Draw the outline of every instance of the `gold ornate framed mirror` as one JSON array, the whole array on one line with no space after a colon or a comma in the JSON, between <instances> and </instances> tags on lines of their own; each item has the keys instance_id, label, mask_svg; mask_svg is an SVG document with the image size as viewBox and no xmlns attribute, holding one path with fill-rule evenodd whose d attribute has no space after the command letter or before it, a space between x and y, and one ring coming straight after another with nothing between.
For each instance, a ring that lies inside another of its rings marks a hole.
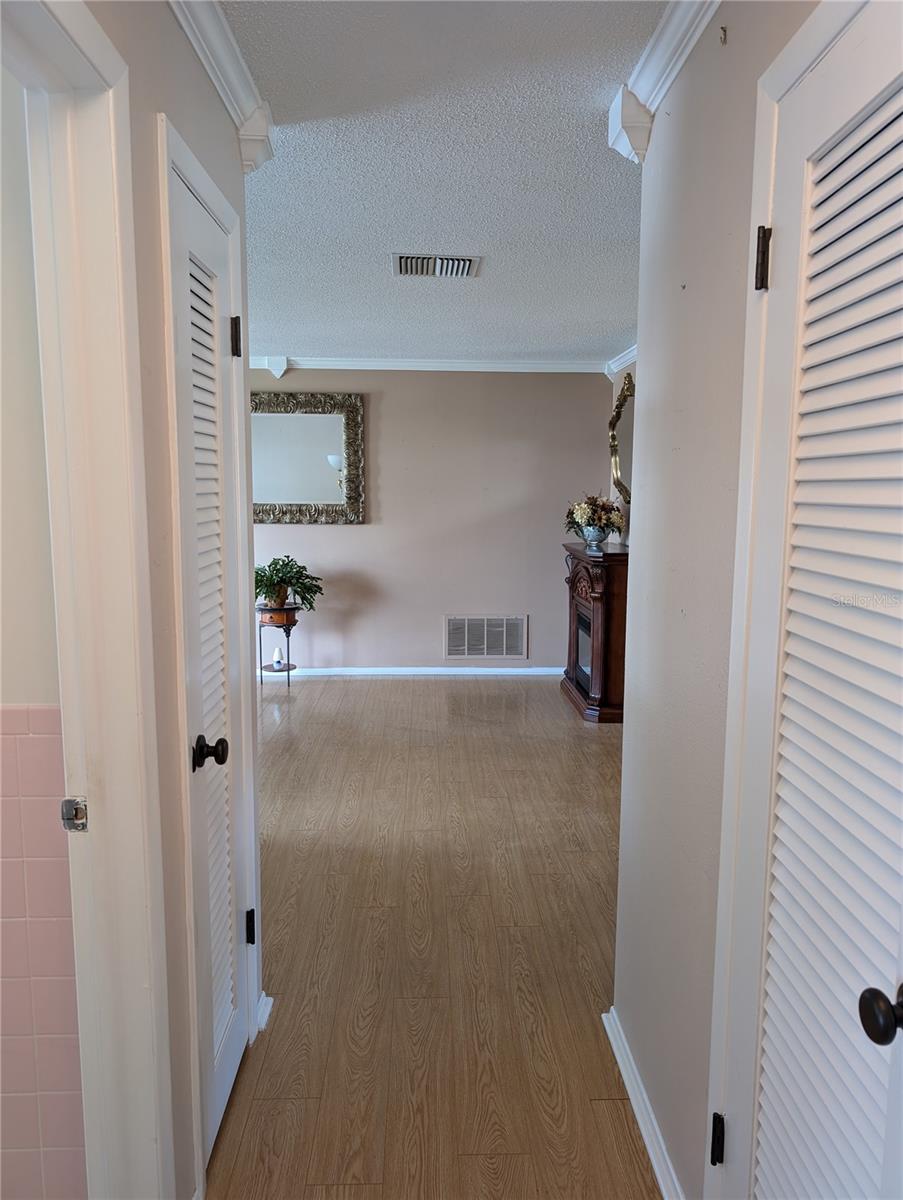
<instances>
[{"instance_id":1,"label":"gold ornate framed mirror","mask_svg":"<svg viewBox=\"0 0 903 1200\"><path fill-rule=\"evenodd\" d=\"M255 524L358 524L364 521L364 463L363 396L352 393L309 393L251 392L251 433L253 488L253 519Z\"/></svg>"},{"instance_id":2,"label":"gold ornate framed mirror","mask_svg":"<svg viewBox=\"0 0 903 1200\"><path fill-rule=\"evenodd\" d=\"M631 491L621 477L619 455L619 447L616 429L627 403L635 394L634 380L632 374L626 373L609 422L609 437L611 460L612 479L614 486L626 504L631 504Z\"/></svg>"}]
</instances>

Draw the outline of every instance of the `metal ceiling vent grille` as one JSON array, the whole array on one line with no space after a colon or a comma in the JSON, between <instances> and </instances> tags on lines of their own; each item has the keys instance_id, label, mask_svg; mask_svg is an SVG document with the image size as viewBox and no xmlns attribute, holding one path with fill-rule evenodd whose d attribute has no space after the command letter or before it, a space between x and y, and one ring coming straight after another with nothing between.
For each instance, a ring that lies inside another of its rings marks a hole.
<instances>
[{"instance_id":1,"label":"metal ceiling vent grille","mask_svg":"<svg viewBox=\"0 0 903 1200\"><path fill-rule=\"evenodd\" d=\"M393 254L393 267L395 276L415 276L457 278L474 278L478 273L482 258L473 256L457 256Z\"/></svg>"},{"instance_id":2,"label":"metal ceiling vent grille","mask_svg":"<svg viewBox=\"0 0 903 1200\"><path fill-rule=\"evenodd\" d=\"M445 621L445 658L527 658L527 616L517 616L488 616L480 617L446 616Z\"/></svg>"}]
</instances>

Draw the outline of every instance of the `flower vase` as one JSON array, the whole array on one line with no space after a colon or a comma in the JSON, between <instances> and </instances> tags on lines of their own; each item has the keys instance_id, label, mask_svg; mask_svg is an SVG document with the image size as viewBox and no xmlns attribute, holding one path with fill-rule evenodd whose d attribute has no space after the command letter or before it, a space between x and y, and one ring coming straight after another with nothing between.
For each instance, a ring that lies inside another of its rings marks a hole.
<instances>
[{"instance_id":1,"label":"flower vase","mask_svg":"<svg viewBox=\"0 0 903 1200\"><path fill-rule=\"evenodd\" d=\"M581 532L586 548L588 554L602 555L604 552L603 544L610 535L612 531L608 528L597 526L582 526Z\"/></svg>"}]
</instances>

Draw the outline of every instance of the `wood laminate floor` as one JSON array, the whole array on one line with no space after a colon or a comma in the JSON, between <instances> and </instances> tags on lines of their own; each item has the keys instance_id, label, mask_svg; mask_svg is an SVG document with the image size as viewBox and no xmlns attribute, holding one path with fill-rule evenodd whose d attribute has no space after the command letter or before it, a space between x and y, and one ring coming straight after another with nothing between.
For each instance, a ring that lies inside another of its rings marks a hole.
<instances>
[{"instance_id":1,"label":"wood laminate floor","mask_svg":"<svg viewBox=\"0 0 903 1200\"><path fill-rule=\"evenodd\" d=\"M599 1014L612 1003L617 866L620 726L585 726L559 692L557 678L317 678L263 687L260 717L260 807L264 988L276 1001L268 1028L246 1052L207 1173L210 1200L643 1200L659 1195Z\"/></svg>"}]
</instances>

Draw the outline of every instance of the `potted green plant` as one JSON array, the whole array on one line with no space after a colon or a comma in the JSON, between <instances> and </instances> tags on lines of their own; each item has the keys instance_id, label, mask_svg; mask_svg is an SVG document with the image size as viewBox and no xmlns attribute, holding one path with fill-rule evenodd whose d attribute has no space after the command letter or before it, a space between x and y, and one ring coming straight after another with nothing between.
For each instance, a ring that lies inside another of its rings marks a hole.
<instances>
[{"instance_id":1,"label":"potted green plant","mask_svg":"<svg viewBox=\"0 0 903 1200\"><path fill-rule=\"evenodd\" d=\"M589 554L603 554L602 544L614 531L622 532L624 528L624 517L618 505L607 497L587 495L583 500L575 503L566 511L565 528L583 538Z\"/></svg>"},{"instance_id":2,"label":"potted green plant","mask_svg":"<svg viewBox=\"0 0 903 1200\"><path fill-rule=\"evenodd\" d=\"M264 624L295 624L297 618L294 610L287 613L276 611L267 614L266 609L278 610L285 607L291 594L294 602L307 611L314 610L317 597L323 593L322 578L311 574L305 565L300 564L290 556L275 557L265 566L255 565L255 594L258 601L262 601L263 614L260 618Z\"/></svg>"}]
</instances>

